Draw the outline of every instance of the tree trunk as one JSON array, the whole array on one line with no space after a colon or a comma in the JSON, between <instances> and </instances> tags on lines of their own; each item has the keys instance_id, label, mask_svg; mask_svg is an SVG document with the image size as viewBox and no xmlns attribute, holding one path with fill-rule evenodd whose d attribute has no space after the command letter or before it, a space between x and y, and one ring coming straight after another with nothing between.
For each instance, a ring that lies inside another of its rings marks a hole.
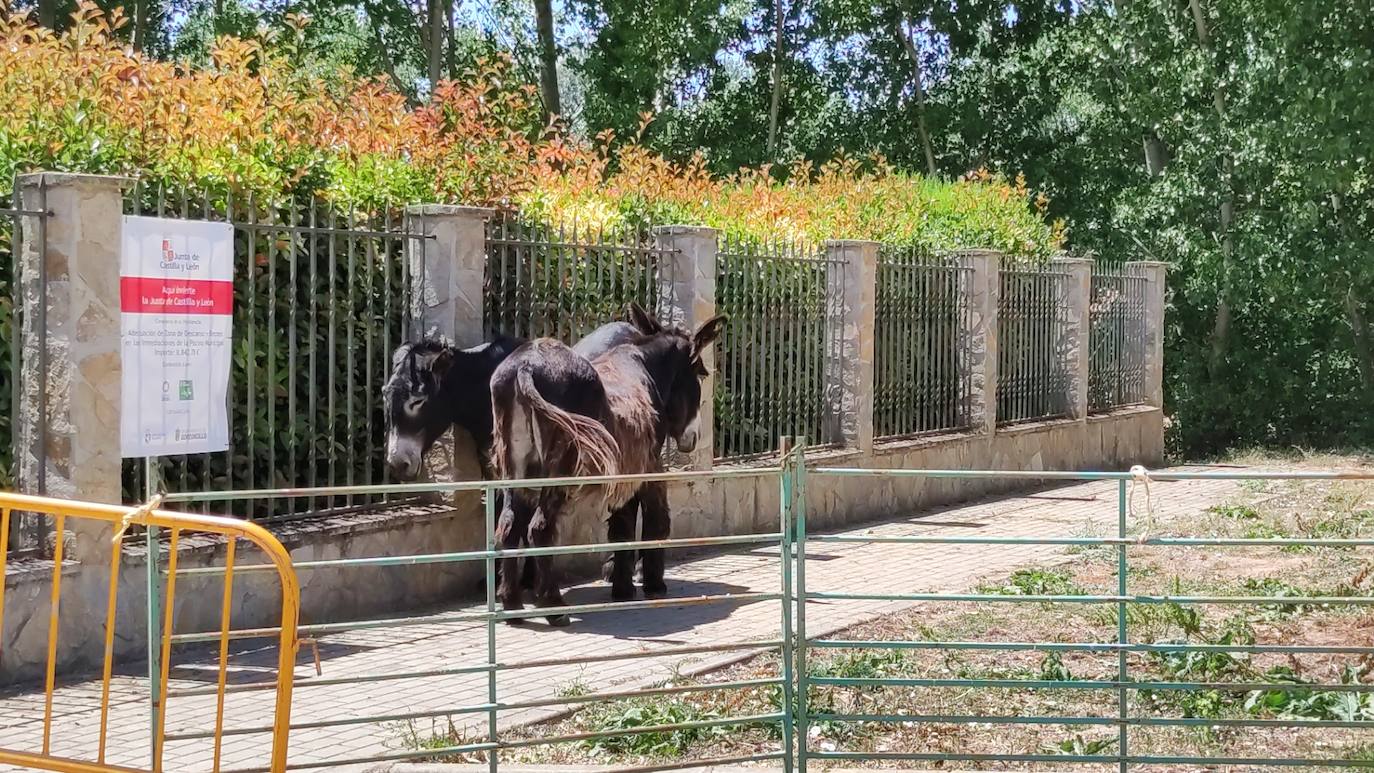
<instances>
[{"instance_id":1,"label":"tree trunk","mask_svg":"<svg viewBox=\"0 0 1374 773\"><path fill-rule=\"evenodd\" d=\"M551 0L534 0L538 44L541 67L540 78L540 88L544 109L544 116L546 123L561 115L562 111L557 71L557 51L554 30L554 21Z\"/></svg>"},{"instance_id":2,"label":"tree trunk","mask_svg":"<svg viewBox=\"0 0 1374 773\"><path fill-rule=\"evenodd\" d=\"M130 0L129 9L131 16L129 28L130 40L130 46L135 51L141 51L143 42L143 29L147 22L146 18L147 14L146 4L150 0Z\"/></svg>"},{"instance_id":3,"label":"tree trunk","mask_svg":"<svg viewBox=\"0 0 1374 773\"><path fill-rule=\"evenodd\" d=\"M1232 282L1234 241L1232 232L1235 212L1234 175L1234 160L1229 152L1223 152L1218 229L1221 239L1221 280L1211 340L1211 350L1209 360L1209 374L1214 380L1218 375L1228 347L1231 313L1230 299ZM1226 100L1222 78L1215 62L1215 55L1205 14L1199 0L1188 0L1199 45L1211 64L1214 81L1213 102L1218 121L1219 132L1224 131L1226 118Z\"/></svg>"},{"instance_id":4,"label":"tree trunk","mask_svg":"<svg viewBox=\"0 0 1374 773\"><path fill-rule=\"evenodd\" d=\"M783 70L785 17L782 0L775 0L774 50L772 74L772 92L769 113L769 123L767 145L767 157L775 161L778 143L778 129L780 106L783 86L782 81Z\"/></svg>"},{"instance_id":5,"label":"tree trunk","mask_svg":"<svg viewBox=\"0 0 1374 773\"><path fill-rule=\"evenodd\" d=\"M427 77L430 84L431 94L443 76L443 59L445 47L445 16L443 0L428 0L428 16L427 21L428 32L426 36L427 48Z\"/></svg>"},{"instance_id":6,"label":"tree trunk","mask_svg":"<svg viewBox=\"0 0 1374 773\"><path fill-rule=\"evenodd\" d=\"M906 20L899 18L894 33L898 40L903 46L912 64L917 126L923 149L928 175L933 177L937 174L932 145L925 119L925 100L921 60L914 42L911 24ZM903 21L907 21L906 30L902 30Z\"/></svg>"},{"instance_id":7,"label":"tree trunk","mask_svg":"<svg viewBox=\"0 0 1374 773\"><path fill-rule=\"evenodd\" d=\"M412 97L411 91L399 77L389 50L382 36L380 28L375 19L369 18L369 22L382 66L393 86L400 93L406 95L407 103L411 103L415 101Z\"/></svg>"},{"instance_id":8,"label":"tree trunk","mask_svg":"<svg viewBox=\"0 0 1374 773\"><path fill-rule=\"evenodd\" d=\"M59 0L39 0L38 5L38 16L39 24L53 30L57 30L57 23Z\"/></svg>"},{"instance_id":9,"label":"tree trunk","mask_svg":"<svg viewBox=\"0 0 1374 773\"><path fill-rule=\"evenodd\" d=\"M1142 140L1145 157L1147 173L1153 178L1162 175L1170 160L1168 148L1153 128L1144 133Z\"/></svg>"},{"instance_id":10,"label":"tree trunk","mask_svg":"<svg viewBox=\"0 0 1374 773\"><path fill-rule=\"evenodd\" d=\"M1350 326L1362 384L1367 394L1374 397L1374 337L1371 333L1364 311L1364 304L1352 283L1345 296L1345 308L1348 322Z\"/></svg>"}]
</instances>

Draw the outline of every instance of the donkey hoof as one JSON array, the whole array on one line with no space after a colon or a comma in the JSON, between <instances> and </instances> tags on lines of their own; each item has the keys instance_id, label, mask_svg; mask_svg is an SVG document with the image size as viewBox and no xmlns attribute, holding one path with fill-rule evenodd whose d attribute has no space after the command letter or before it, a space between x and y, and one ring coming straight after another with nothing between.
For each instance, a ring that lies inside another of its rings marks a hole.
<instances>
[{"instance_id":1,"label":"donkey hoof","mask_svg":"<svg viewBox=\"0 0 1374 773\"><path fill-rule=\"evenodd\" d=\"M645 597L649 599L661 599L667 597L668 593L668 589L666 583L660 582L655 583L645 583L643 588Z\"/></svg>"},{"instance_id":2,"label":"donkey hoof","mask_svg":"<svg viewBox=\"0 0 1374 773\"><path fill-rule=\"evenodd\" d=\"M523 627L527 622L525 618L509 618L504 621L508 626L517 627Z\"/></svg>"},{"instance_id":3,"label":"donkey hoof","mask_svg":"<svg viewBox=\"0 0 1374 773\"><path fill-rule=\"evenodd\" d=\"M636 589L633 584L626 584L624 585L613 585L611 592L611 599L616 602L631 601L636 598Z\"/></svg>"},{"instance_id":4,"label":"donkey hoof","mask_svg":"<svg viewBox=\"0 0 1374 773\"><path fill-rule=\"evenodd\" d=\"M568 615L553 615L546 618L549 625L553 627L566 627L570 625L570 619Z\"/></svg>"}]
</instances>

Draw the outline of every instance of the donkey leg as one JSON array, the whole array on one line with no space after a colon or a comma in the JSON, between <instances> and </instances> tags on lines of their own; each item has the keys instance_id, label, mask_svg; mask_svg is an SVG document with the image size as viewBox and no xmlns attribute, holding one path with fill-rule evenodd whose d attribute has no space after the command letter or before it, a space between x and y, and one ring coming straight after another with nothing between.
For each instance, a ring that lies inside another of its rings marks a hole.
<instances>
[{"instance_id":1,"label":"donkey leg","mask_svg":"<svg viewBox=\"0 0 1374 773\"><path fill-rule=\"evenodd\" d=\"M513 495L505 498L505 505L498 522L495 537L500 548L504 550L513 550L519 548L533 513L533 506L522 497ZM504 609L509 611L524 609L522 596L520 558L502 558L498 563L501 569L498 587L498 593ZM517 618L506 621L512 625L518 625L523 621Z\"/></svg>"},{"instance_id":2,"label":"donkey leg","mask_svg":"<svg viewBox=\"0 0 1374 773\"><path fill-rule=\"evenodd\" d=\"M641 505L643 522L642 531L644 540L661 540L668 539L670 532L670 513L667 500L666 485L662 482L656 481L645 484L641 489L638 497ZM665 550L660 547L641 551L643 591L647 598L661 598L667 595L667 587L664 579L665 565Z\"/></svg>"},{"instance_id":3,"label":"donkey leg","mask_svg":"<svg viewBox=\"0 0 1374 773\"><path fill-rule=\"evenodd\" d=\"M633 577L636 552L632 550L616 550L609 560L610 570L608 579L612 585L611 597L613 601L622 601L633 600L636 595ZM608 521L608 541L614 543L630 542L635 540L639 499L638 494L621 507L611 511Z\"/></svg>"},{"instance_id":4,"label":"donkey leg","mask_svg":"<svg viewBox=\"0 0 1374 773\"><path fill-rule=\"evenodd\" d=\"M540 499L540 504L529 523L528 539L531 547L551 547L557 543L557 522L566 498L561 492L549 491ZM543 555L532 558L537 567L535 598L535 606L539 608L565 606L554 567L553 556ZM562 627L571 624L567 614L553 614L546 618L551 626Z\"/></svg>"}]
</instances>

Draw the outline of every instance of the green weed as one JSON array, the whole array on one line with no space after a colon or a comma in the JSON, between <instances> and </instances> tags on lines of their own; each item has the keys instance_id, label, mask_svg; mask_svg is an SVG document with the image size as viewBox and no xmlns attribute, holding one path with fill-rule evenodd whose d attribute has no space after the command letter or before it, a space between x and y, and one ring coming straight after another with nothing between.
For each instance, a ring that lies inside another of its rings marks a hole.
<instances>
[{"instance_id":1,"label":"green weed","mask_svg":"<svg viewBox=\"0 0 1374 773\"><path fill-rule=\"evenodd\" d=\"M989 594L1037 596L1050 595L1078 595L1084 592L1075 584L1069 574L1060 570L1044 568L1030 568L1015 570L1005 583L999 586L985 585L980 588L981 592Z\"/></svg>"},{"instance_id":2,"label":"green weed","mask_svg":"<svg viewBox=\"0 0 1374 773\"><path fill-rule=\"evenodd\" d=\"M592 716L594 732L610 734L605 737L581 741L584 748L604 754L628 754L655 757L676 757L686 754L692 746L730 733L733 729L727 726L681 728L670 730L614 735L648 727L707 721L722 719L723 715L715 709L706 709L685 701L660 699L651 701L637 701L615 707L606 707Z\"/></svg>"}]
</instances>

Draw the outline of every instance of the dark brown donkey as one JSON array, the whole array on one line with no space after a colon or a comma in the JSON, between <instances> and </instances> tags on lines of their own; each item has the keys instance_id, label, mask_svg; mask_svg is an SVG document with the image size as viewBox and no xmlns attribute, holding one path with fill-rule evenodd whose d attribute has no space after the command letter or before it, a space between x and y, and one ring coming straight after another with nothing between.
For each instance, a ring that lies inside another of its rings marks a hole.
<instances>
[{"instance_id":1,"label":"dark brown donkey","mask_svg":"<svg viewBox=\"0 0 1374 773\"><path fill-rule=\"evenodd\" d=\"M553 339L538 339L518 349L496 368L491 381L494 428L493 456L497 474L506 481L532 478L653 473L661 469L660 450L665 439L672 436L682 451L694 450L698 437L702 379L707 374L700 355L722 332L724 317L712 318L693 334L681 328L659 326L638 306L631 313L640 334L590 361ZM641 486L634 482L597 487L554 487L539 489L512 489L505 499L496 535L502 549L517 549L523 536L533 548L556 545L558 522L573 496L595 496L614 513L629 504ZM536 569L535 606L556 607L564 604L550 556L533 557ZM510 580L519 576L518 558L503 559L499 593L505 610L523 609L520 584ZM552 615L549 624L567 625L566 615ZM627 566L633 570L632 552Z\"/></svg>"}]
</instances>

